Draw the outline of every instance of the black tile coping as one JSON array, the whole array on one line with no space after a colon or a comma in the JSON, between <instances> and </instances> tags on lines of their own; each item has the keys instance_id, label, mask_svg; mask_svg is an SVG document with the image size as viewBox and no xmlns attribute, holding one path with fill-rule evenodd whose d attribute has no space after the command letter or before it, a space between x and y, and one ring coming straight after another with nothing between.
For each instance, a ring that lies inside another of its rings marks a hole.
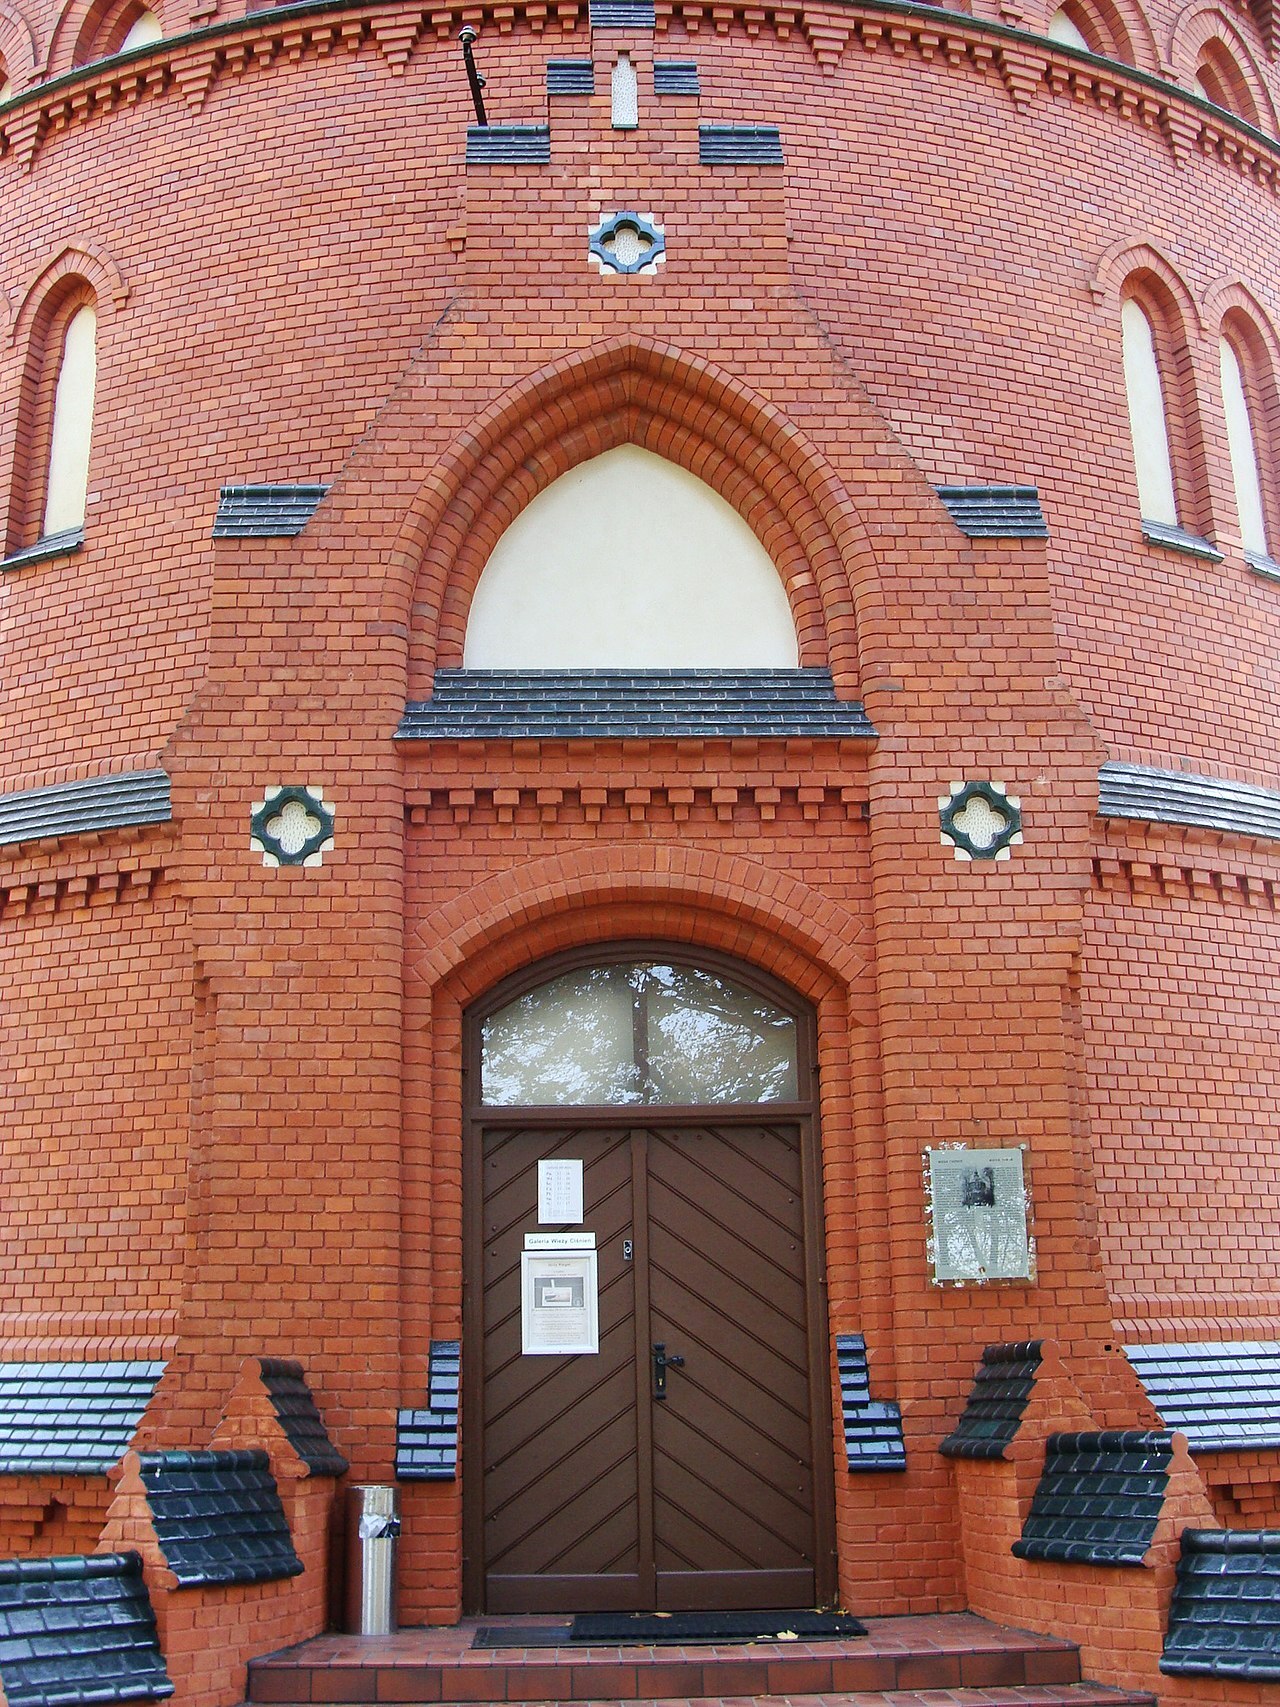
<instances>
[{"instance_id":1,"label":"black tile coping","mask_svg":"<svg viewBox=\"0 0 1280 1707\"><path fill-rule=\"evenodd\" d=\"M543 164L550 162L550 131L548 126L524 125L474 125L467 128L465 159L468 165L497 164Z\"/></svg>"},{"instance_id":2,"label":"black tile coping","mask_svg":"<svg viewBox=\"0 0 1280 1707\"><path fill-rule=\"evenodd\" d=\"M166 1698L174 1693L159 1645L156 1622L144 1580L140 1554L132 1553L0 1560L0 1679L8 1707L63 1707Z\"/></svg>"},{"instance_id":3,"label":"black tile coping","mask_svg":"<svg viewBox=\"0 0 1280 1707\"><path fill-rule=\"evenodd\" d=\"M1200 774L1112 762L1102 765L1099 774L1099 815L1147 822L1185 824L1267 839L1280 839L1280 791Z\"/></svg>"},{"instance_id":4,"label":"black tile coping","mask_svg":"<svg viewBox=\"0 0 1280 1707\"><path fill-rule=\"evenodd\" d=\"M836 1335L837 1361L847 1462L849 1472L906 1470L906 1460L900 1408L895 1402L871 1400L865 1337L861 1335Z\"/></svg>"},{"instance_id":5,"label":"black tile coping","mask_svg":"<svg viewBox=\"0 0 1280 1707\"><path fill-rule=\"evenodd\" d=\"M1209 541L1179 526L1156 522L1143 518L1141 525L1144 542L1215 563L1223 561L1223 553Z\"/></svg>"},{"instance_id":6,"label":"black tile coping","mask_svg":"<svg viewBox=\"0 0 1280 1707\"><path fill-rule=\"evenodd\" d=\"M129 1446L166 1365L162 1362L116 1362L0 1363L0 1475L66 1474L71 1475L104 1474L117 1464Z\"/></svg>"},{"instance_id":7,"label":"black tile coping","mask_svg":"<svg viewBox=\"0 0 1280 1707\"><path fill-rule=\"evenodd\" d=\"M294 1449L313 1475L340 1477L350 1468L348 1462L331 1441L306 1380L302 1365L296 1361L262 1357L259 1361L261 1377L283 1429Z\"/></svg>"},{"instance_id":8,"label":"black tile coping","mask_svg":"<svg viewBox=\"0 0 1280 1707\"><path fill-rule=\"evenodd\" d=\"M293 485L226 485L221 488L212 533L213 538L295 537L301 533L329 490L327 484L297 484Z\"/></svg>"},{"instance_id":9,"label":"black tile coping","mask_svg":"<svg viewBox=\"0 0 1280 1707\"><path fill-rule=\"evenodd\" d=\"M546 69L546 90L548 95L594 95L594 67L591 58L564 58L547 60Z\"/></svg>"},{"instance_id":10,"label":"black tile coping","mask_svg":"<svg viewBox=\"0 0 1280 1707\"><path fill-rule=\"evenodd\" d=\"M75 554L81 550L85 539L84 529L80 527L45 536L30 546L15 552L0 560L0 572L16 571L27 566Z\"/></svg>"},{"instance_id":11,"label":"black tile coping","mask_svg":"<svg viewBox=\"0 0 1280 1707\"><path fill-rule=\"evenodd\" d=\"M166 822L172 818L169 778L163 769L103 774L81 780L0 795L0 845L14 845L29 841Z\"/></svg>"},{"instance_id":12,"label":"black tile coping","mask_svg":"<svg viewBox=\"0 0 1280 1707\"><path fill-rule=\"evenodd\" d=\"M1045 1463L1020 1539L1012 1544L1012 1552L1019 1558L1115 1566L1140 1565L1153 1539L1166 1491L1172 1454L1172 1436L1168 1432L1135 1430L1053 1434L1047 1440Z\"/></svg>"},{"instance_id":13,"label":"black tile coping","mask_svg":"<svg viewBox=\"0 0 1280 1707\"><path fill-rule=\"evenodd\" d=\"M1280 1449L1280 1342L1239 1341L1125 1346L1125 1351L1148 1397L1168 1428L1184 1432L1193 1451L1198 1454L1235 1450Z\"/></svg>"},{"instance_id":14,"label":"black tile coping","mask_svg":"<svg viewBox=\"0 0 1280 1707\"><path fill-rule=\"evenodd\" d=\"M969 486L943 485L935 489L959 530L969 537L1048 538L1048 529L1040 504L1038 490L1035 486Z\"/></svg>"},{"instance_id":15,"label":"black tile coping","mask_svg":"<svg viewBox=\"0 0 1280 1707\"><path fill-rule=\"evenodd\" d=\"M986 1346L964 1410L954 1431L941 1443L939 1450L945 1457L971 1459L1001 1459L1015 1437L1042 1362L1042 1342L1036 1341Z\"/></svg>"},{"instance_id":16,"label":"black tile coping","mask_svg":"<svg viewBox=\"0 0 1280 1707\"><path fill-rule=\"evenodd\" d=\"M396 1475L399 1480L448 1480L456 1478L458 1443L460 1367L460 1341L431 1341L428 1372L428 1405L426 1409L403 1409L397 1413Z\"/></svg>"},{"instance_id":17,"label":"black tile coping","mask_svg":"<svg viewBox=\"0 0 1280 1707\"><path fill-rule=\"evenodd\" d=\"M698 67L696 61L673 60L655 60L653 66L653 83L655 96L697 96L700 92Z\"/></svg>"},{"instance_id":18,"label":"black tile coping","mask_svg":"<svg viewBox=\"0 0 1280 1707\"><path fill-rule=\"evenodd\" d=\"M589 0L589 20L591 29L619 29L652 30L656 27L656 8L653 0Z\"/></svg>"},{"instance_id":19,"label":"black tile coping","mask_svg":"<svg viewBox=\"0 0 1280 1707\"><path fill-rule=\"evenodd\" d=\"M1184 1530L1160 1668L1165 1674L1280 1681L1280 1531L1202 1530Z\"/></svg>"},{"instance_id":20,"label":"black tile coping","mask_svg":"<svg viewBox=\"0 0 1280 1707\"><path fill-rule=\"evenodd\" d=\"M304 1568L295 1551L267 1453L261 1450L217 1451L140 1453L140 1470L159 1545L180 1587L260 1583L299 1575Z\"/></svg>"},{"instance_id":21,"label":"black tile coping","mask_svg":"<svg viewBox=\"0 0 1280 1707\"><path fill-rule=\"evenodd\" d=\"M513 671L441 670L436 674L432 699L408 704L396 738L403 740L508 738L517 739L737 737L874 737L875 732L859 702L837 700L829 672L817 669L794 670Z\"/></svg>"},{"instance_id":22,"label":"black tile coping","mask_svg":"<svg viewBox=\"0 0 1280 1707\"><path fill-rule=\"evenodd\" d=\"M784 165L784 154L778 126L762 125L753 126L700 124L699 129L699 163L706 165Z\"/></svg>"}]
</instances>

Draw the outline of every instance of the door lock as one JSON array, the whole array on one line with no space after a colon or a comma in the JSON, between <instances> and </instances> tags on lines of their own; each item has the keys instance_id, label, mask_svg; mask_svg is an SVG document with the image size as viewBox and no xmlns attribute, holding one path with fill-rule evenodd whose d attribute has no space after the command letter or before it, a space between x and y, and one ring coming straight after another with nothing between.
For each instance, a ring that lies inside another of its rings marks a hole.
<instances>
[{"instance_id":1,"label":"door lock","mask_svg":"<svg viewBox=\"0 0 1280 1707\"><path fill-rule=\"evenodd\" d=\"M682 1368L686 1359L680 1354L667 1354L664 1342L657 1342L652 1345L653 1373L653 1398L657 1401L664 1401L667 1397L666 1374L668 1367Z\"/></svg>"}]
</instances>

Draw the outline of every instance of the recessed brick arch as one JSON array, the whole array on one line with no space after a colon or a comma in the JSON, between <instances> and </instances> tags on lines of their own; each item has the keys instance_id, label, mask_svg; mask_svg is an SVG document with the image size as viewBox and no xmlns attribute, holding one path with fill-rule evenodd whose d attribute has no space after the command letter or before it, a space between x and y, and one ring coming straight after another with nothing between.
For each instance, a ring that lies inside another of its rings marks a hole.
<instances>
[{"instance_id":1,"label":"recessed brick arch","mask_svg":"<svg viewBox=\"0 0 1280 1707\"><path fill-rule=\"evenodd\" d=\"M827 665L846 683L856 682L857 656L854 585L872 575L872 560L859 519L835 472L775 406L709 363L666 346L617 339L529 376L483 413L424 488L398 544L417 565L413 597L410 695L427 693L435 667L460 663L469 602L488 556L506 527L546 486L581 462L622 444L634 443L683 466L730 502L756 534L779 570L791 604L804 665Z\"/></svg>"},{"instance_id":2,"label":"recessed brick arch","mask_svg":"<svg viewBox=\"0 0 1280 1707\"><path fill-rule=\"evenodd\" d=\"M652 842L642 845L606 845L537 860L504 871L467 891L409 934L408 970L421 989L447 988L450 999L466 1005L512 971L559 949L644 935L718 950L759 965L816 1003L840 988L855 989L868 973L864 921L794 878L736 855Z\"/></svg>"},{"instance_id":3,"label":"recessed brick arch","mask_svg":"<svg viewBox=\"0 0 1280 1707\"><path fill-rule=\"evenodd\" d=\"M1277 115L1264 77L1236 23L1211 0L1194 0L1180 12L1170 31L1168 47L1169 62L1178 79L1193 86L1196 72L1207 52L1217 49L1219 70L1233 98L1229 109L1247 122L1274 133L1277 127Z\"/></svg>"}]
</instances>

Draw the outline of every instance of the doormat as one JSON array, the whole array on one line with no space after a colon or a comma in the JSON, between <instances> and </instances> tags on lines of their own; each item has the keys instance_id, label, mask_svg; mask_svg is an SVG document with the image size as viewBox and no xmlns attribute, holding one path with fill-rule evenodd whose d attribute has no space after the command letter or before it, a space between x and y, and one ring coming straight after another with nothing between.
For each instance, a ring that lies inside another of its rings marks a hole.
<instances>
[{"instance_id":1,"label":"doormat","mask_svg":"<svg viewBox=\"0 0 1280 1707\"><path fill-rule=\"evenodd\" d=\"M571 1642L605 1645L662 1645L712 1641L747 1642L759 1640L818 1639L865 1636L866 1627L846 1613L827 1613L809 1609L778 1612L729 1611L658 1614L585 1614L575 1617L568 1631Z\"/></svg>"},{"instance_id":2,"label":"doormat","mask_svg":"<svg viewBox=\"0 0 1280 1707\"><path fill-rule=\"evenodd\" d=\"M570 1626L567 1621L562 1623L530 1625L513 1624L479 1625L473 1635L472 1648L490 1650L508 1648L553 1648L568 1645Z\"/></svg>"}]
</instances>

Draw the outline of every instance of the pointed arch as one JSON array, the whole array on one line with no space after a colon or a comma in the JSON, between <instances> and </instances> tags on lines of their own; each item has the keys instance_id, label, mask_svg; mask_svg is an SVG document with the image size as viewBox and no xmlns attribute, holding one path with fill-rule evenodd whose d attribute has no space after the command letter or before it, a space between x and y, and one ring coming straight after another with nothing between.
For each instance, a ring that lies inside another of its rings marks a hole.
<instances>
[{"instance_id":1,"label":"pointed arch","mask_svg":"<svg viewBox=\"0 0 1280 1707\"><path fill-rule=\"evenodd\" d=\"M59 17L50 40L45 63L46 75L56 76L77 66L88 64L119 52L130 29L146 11L154 14L163 26L162 0L83 0L69 0Z\"/></svg>"},{"instance_id":2,"label":"pointed arch","mask_svg":"<svg viewBox=\"0 0 1280 1707\"><path fill-rule=\"evenodd\" d=\"M40 265L11 319L10 343L20 343L29 337L33 324L42 314L44 306L53 295L59 295L67 281L81 280L95 296L100 314L124 307L130 288L113 261L97 246L81 240L73 240L62 245Z\"/></svg>"},{"instance_id":3,"label":"pointed arch","mask_svg":"<svg viewBox=\"0 0 1280 1707\"><path fill-rule=\"evenodd\" d=\"M482 569L509 522L560 475L606 450L632 443L676 463L721 495L744 518L777 568L793 611L802 664L827 665L846 680L856 679L857 653L853 582L874 574L862 524L834 471L777 408L723 371L675 348L641 340L617 339L581 352L527 377L487 408L420 489L399 539L399 550L417 565L412 607L433 620L414 631L410 653L410 693L426 692L435 666L460 662L470 600Z\"/></svg>"},{"instance_id":4,"label":"pointed arch","mask_svg":"<svg viewBox=\"0 0 1280 1707\"><path fill-rule=\"evenodd\" d=\"M1235 21L1211 0L1193 0L1176 18L1168 39L1168 59L1176 79L1255 128L1275 134L1278 128L1276 109L1261 70Z\"/></svg>"},{"instance_id":5,"label":"pointed arch","mask_svg":"<svg viewBox=\"0 0 1280 1707\"><path fill-rule=\"evenodd\" d=\"M37 64L37 52L34 38L26 21L6 0L0 0L0 64L10 87L9 98L13 98L27 88L35 80Z\"/></svg>"},{"instance_id":6,"label":"pointed arch","mask_svg":"<svg viewBox=\"0 0 1280 1707\"><path fill-rule=\"evenodd\" d=\"M1049 0L1045 7L1043 30L1052 40L1070 40L1052 27L1063 19L1082 37L1088 52L1155 73L1160 68L1156 40L1142 11L1127 0Z\"/></svg>"},{"instance_id":7,"label":"pointed arch","mask_svg":"<svg viewBox=\"0 0 1280 1707\"><path fill-rule=\"evenodd\" d=\"M1199 306L1182 276L1152 238L1145 235L1132 235L1120 240L1103 252L1096 265L1089 289L1097 301L1110 300L1117 309L1127 282L1138 275L1149 275L1167 290L1188 333L1204 334L1204 323Z\"/></svg>"}]
</instances>

